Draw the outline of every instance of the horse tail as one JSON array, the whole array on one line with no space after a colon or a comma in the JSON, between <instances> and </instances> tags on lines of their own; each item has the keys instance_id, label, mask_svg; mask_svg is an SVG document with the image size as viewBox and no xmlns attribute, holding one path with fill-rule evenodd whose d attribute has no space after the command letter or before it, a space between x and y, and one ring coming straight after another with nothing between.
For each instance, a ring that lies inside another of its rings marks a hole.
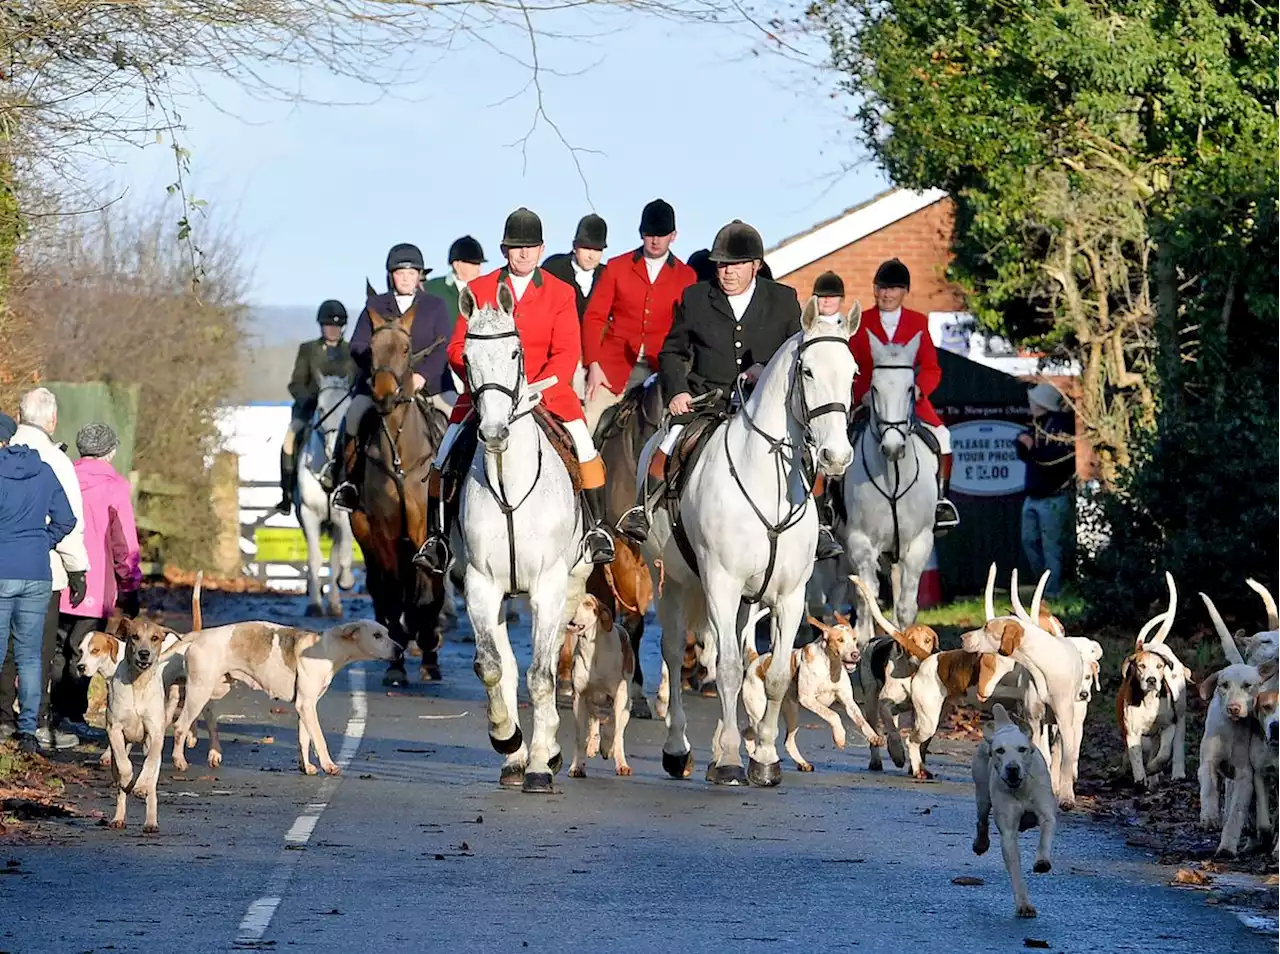
<instances>
[{"instance_id":1,"label":"horse tail","mask_svg":"<svg viewBox=\"0 0 1280 954\"><path fill-rule=\"evenodd\" d=\"M203 570L198 570L195 576L193 587L191 602L192 620L192 632L203 630L201 606L201 594L203 575Z\"/></svg>"}]
</instances>

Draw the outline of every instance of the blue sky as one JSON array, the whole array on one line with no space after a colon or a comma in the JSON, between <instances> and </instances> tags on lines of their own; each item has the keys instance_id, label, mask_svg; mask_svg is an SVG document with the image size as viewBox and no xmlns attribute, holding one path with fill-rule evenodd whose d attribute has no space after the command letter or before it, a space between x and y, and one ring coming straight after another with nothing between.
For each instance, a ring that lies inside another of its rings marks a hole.
<instances>
[{"instance_id":1,"label":"blue sky","mask_svg":"<svg viewBox=\"0 0 1280 954\"><path fill-rule=\"evenodd\" d=\"M250 269L250 296L255 304L309 306L333 296L353 307L362 301L365 276L381 289L385 250L396 241L415 241L438 272L452 238L473 233L495 263L503 218L523 204L542 215L549 253L567 248L578 217L595 210L609 221L609 256L635 246L640 207L660 195L676 206L681 256L709 244L718 226L737 216L759 227L768 246L884 189L883 174L858 154L856 133L828 76L773 55L757 55L762 41L752 29L703 26L631 17L622 29L598 30L590 40L547 40L539 46L543 64L565 75L542 75L544 108L579 152L591 202L568 151L543 121L524 152L511 144L526 133L535 113L527 68L477 42L443 54L425 48L411 75L381 99L323 70L275 74L314 101L367 101L357 106L264 102L223 83L206 83L214 104L190 96L180 106L192 159L191 193L209 202L211 219L236 237ZM134 202L162 196L174 173L170 150L160 145L120 150L101 171L102 181L125 186ZM527 42L510 35L508 48L524 56Z\"/></svg>"}]
</instances>

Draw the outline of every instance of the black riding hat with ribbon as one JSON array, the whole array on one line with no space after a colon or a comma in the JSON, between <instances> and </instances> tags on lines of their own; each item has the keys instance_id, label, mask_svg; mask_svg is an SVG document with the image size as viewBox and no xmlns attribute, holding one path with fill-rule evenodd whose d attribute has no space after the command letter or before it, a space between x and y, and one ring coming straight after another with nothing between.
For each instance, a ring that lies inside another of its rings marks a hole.
<instances>
[{"instance_id":1,"label":"black riding hat with ribbon","mask_svg":"<svg viewBox=\"0 0 1280 954\"><path fill-rule=\"evenodd\" d=\"M756 229L740 220L736 219L719 230L715 237L709 256L710 261L717 264L729 264L760 260L764 257L763 241L760 234Z\"/></svg>"},{"instance_id":2,"label":"black riding hat with ribbon","mask_svg":"<svg viewBox=\"0 0 1280 954\"><path fill-rule=\"evenodd\" d=\"M417 269L424 276L432 270L425 268L423 255L418 247L409 243L399 243L391 248L388 254L386 262L386 270L388 275L397 270L407 268Z\"/></svg>"}]
</instances>

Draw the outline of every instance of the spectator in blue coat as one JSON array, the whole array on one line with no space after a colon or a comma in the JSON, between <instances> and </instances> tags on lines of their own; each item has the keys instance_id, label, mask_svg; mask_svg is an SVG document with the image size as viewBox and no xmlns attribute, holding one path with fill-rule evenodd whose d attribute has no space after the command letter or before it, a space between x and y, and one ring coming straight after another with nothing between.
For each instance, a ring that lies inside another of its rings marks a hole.
<instances>
[{"instance_id":1,"label":"spectator in blue coat","mask_svg":"<svg viewBox=\"0 0 1280 954\"><path fill-rule=\"evenodd\" d=\"M76 527L76 518L69 501L52 468L32 448L8 444L17 429L13 419L0 412L0 665L7 655L11 638L17 670L19 711L16 728L13 724L11 689L0 692L0 739L16 735L23 751L38 751L36 731L44 683L42 643L46 612L53 592L49 552Z\"/></svg>"}]
</instances>

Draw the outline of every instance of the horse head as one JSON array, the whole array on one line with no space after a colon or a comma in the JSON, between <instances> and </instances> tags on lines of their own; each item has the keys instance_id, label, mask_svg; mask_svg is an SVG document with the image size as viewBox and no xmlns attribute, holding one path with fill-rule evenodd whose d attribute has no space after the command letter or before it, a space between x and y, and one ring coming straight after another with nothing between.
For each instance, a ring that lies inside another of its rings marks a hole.
<instances>
[{"instance_id":1,"label":"horse head","mask_svg":"<svg viewBox=\"0 0 1280 954\"><path fill-rule=\"evenodd\" d=\"M857 365L847 343L860 324L861 308L856 304L848 316L819 317L816 298L810 298L801 316L802 338L797 350L793 384L792 412L805 429L807 442L812 446L819 471L830 477L841 477L854 456L847 432L849 401Z\"/></svg>"},{"instance_id":2,"label":"horse head","mask_svg":"<svg viewBox=\"0 0 1280 954\"><path fill-rule=\"evenodd\" d=\"M872 417L871 426L886 460L898 461L904 456L913 425L916 394L914 365L921 338L919 333L904 345L883 343L873 336L869 336L873 365L870 390Z\"/></svg>"},{"instance_id":3,"label":"horse head","mask_svg":"<svg viewBox=\"0 0 1280 954\"><path fill-rule=\"evenodd\" d=\"M312 428L322 439L326 459L331 458L335 450L338 430L344 416L346 407L350 402L350 382L346 376L317 374L317 401L311 424Z\"/></svg>"},{"instance_id":4,"label":"horse head","mask_svg":"<svg viewBox=\"0 0 1280 954\"><path fill-rule=\"evenodd\" d=\"M533 409L541 400L540 392L527 388L522 347L514 319L515 299L509 287L504 284L499 287L496 306L491 304L479 305L470 289L464 289L459 298L460 313L468 321L464 351L465 378L479 419L479 434L488 452L501 453L506 450L512 424Z\"/></svg>"},{"instance_id":5,"label":"horse head","mask_svg":"<svg viewBox=\"0 0 1280 954\"><path fill-rule=\"evenodd\" d=\"M383 413L388 413L396 406L410 401L412 392L411 350L412 330L416 309L416 302L404 315L397 317L386 317L377 312L371 302L367 306L372 329L370 341L371 371L371 388L373 399Z\"/></svg>"}]
</instances>

